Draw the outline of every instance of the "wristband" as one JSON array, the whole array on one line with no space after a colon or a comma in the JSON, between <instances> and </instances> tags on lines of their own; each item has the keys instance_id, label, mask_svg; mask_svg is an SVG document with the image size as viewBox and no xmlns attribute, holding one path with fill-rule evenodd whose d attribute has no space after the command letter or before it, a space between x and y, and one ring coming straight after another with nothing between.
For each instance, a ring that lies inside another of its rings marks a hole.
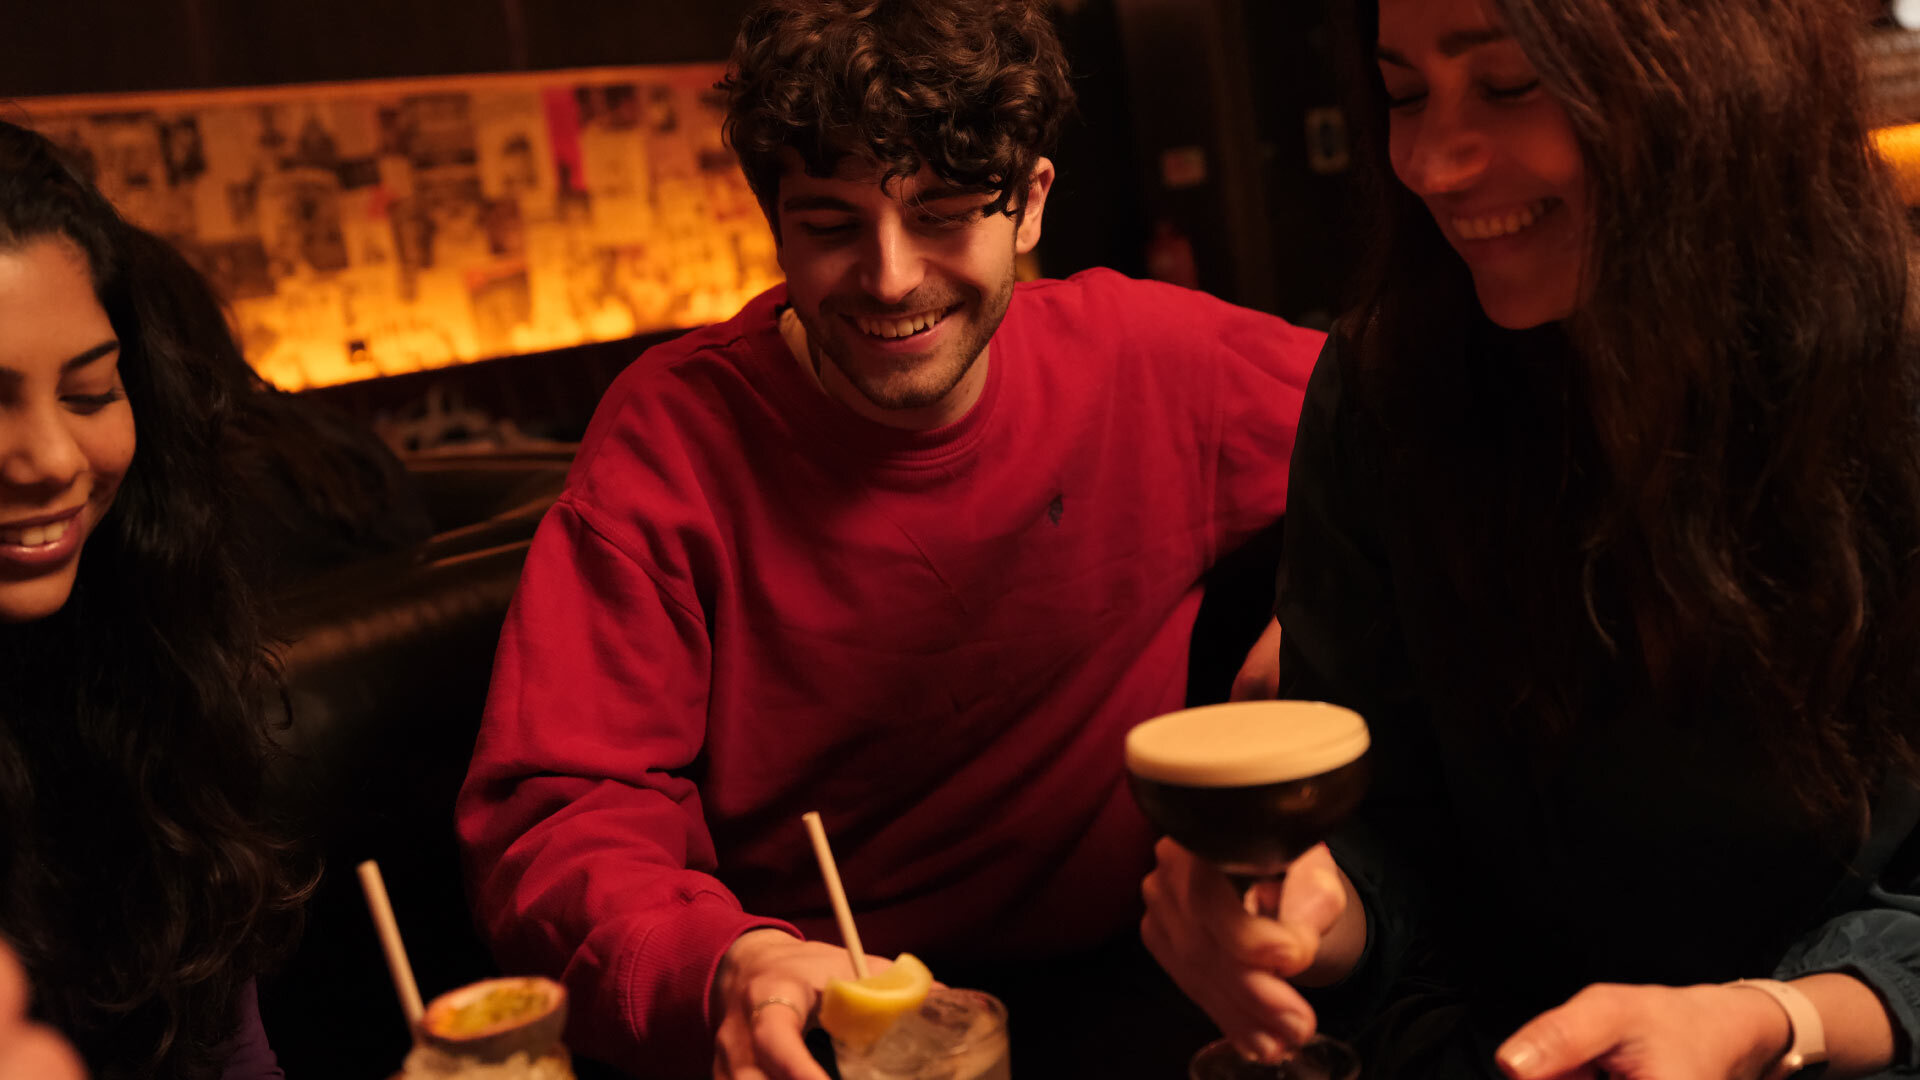
<instances>
[{"instance_id":1,"label":"wristband","mask_svg":"<svg viewBox=\"0 0 1920 1080\"><path fill-rule=\"evenodd\" d=\"M1753 980L1741 979L1724 985L1748 988L1762 992L1773 998L1787 1014L1790 1027L1790 1042L1786 1051L1764 1075L1763 1080L1782 1080L1827 1060L1824 1026L1818 1010L1802 992L1787 983L1768 979Z\"/></svg>"}]
</instances>

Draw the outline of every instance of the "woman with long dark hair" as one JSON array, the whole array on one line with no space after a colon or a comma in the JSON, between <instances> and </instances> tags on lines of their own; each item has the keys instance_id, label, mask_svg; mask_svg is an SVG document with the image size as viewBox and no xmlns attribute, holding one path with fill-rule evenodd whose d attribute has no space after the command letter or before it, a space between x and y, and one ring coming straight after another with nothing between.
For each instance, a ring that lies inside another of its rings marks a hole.
<instances>
[{"instance_id":1,"label":"woman with long dark hair","mask_svg":"<svg viewBox=\"0 0 1920 1080\"><path fill-rule=\"evenodd\" d=\"M260 1028L252 981L295 930L303 887L284 846L264 824L259 795L273 678L257 617L231 552L230 486L222 452L223 429L239 391L215 358L232 346L208 286L166 243L124 222L40 135L0 122L0 933L13 945L32 985L34 1015L70 1039L97 1077L259 1077L280 1075Z\"/></svg>"},{"instance_id":2,"label":"woman with long dark hair","mask_svg":"<svg viewBox=\"0 0 1920 1080\"><path fill-rule=\"evenodd\" d=\"M1782 1076L1827 1055L1832 1077L1920 1067L1920 787L1920 382L1907 221L1865 123L1857 17L1833 0L1360 0L1353 6L1380 241L1357 308L1335 333L1310 388L1294 456L1281 600L1283 696L1329 699L1361 710L1374 729L1375 786L1357 824L1290 872L1275 921L1243 915L1226 880L1168 843L1147 886L1149 947L1248 1055L1275 1058L1320 1026L1360 1040L1367 1075L1665 1076Z\"/></svg>"}]
</instances>

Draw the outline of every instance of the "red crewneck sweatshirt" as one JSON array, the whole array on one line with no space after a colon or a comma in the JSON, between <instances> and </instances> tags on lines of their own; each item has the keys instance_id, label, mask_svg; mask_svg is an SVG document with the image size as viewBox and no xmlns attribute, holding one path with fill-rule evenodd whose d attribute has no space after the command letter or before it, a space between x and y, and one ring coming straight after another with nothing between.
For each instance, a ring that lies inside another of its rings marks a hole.
<instances>
[{"instance_id":1,"label":"red crewneck sweatshirt","mask_svg":"<svg viewBox=\"0 0 1920 1080\"><path fill-rule=\"evenodd\" d=\"M457 815L480 919L504 966L560 976L571 990L573 1048L646 1077L702 1077L710 1071L709 985L724 950L747 928L776 926L838 939L800 816L821 809L868 951L981 959L1084 948L1126 930L1139 918L1138 882L1151 866L1151 835L1123 784L1121 741L1129 726L1183 704L1189 639L1205 570L1284 511L1287 467L1304 389L1323 336L1191 291L1096 272L1019 286L991 347L982 397L964 418L938 431L904 432L863 419L827 397L788 351L776 327L783 289L760 296L734 318L648 351L609 390L582 445L565 493L540 527L504 630L485 719Z\"/></svg>"}]
</instances>

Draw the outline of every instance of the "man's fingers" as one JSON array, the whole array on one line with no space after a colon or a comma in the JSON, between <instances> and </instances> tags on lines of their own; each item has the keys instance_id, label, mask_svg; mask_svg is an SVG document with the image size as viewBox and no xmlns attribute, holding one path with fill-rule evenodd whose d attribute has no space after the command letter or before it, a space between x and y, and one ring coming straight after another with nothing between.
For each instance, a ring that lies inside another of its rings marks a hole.
<instances>
[{"instance_id":1,"label":"man's fingers","mask_svg":"<svg viewBox=\"0 0 1920 1080\"><path fill-rule=\"evenodd\" d=\"M716 1032L712 1071L714 1080L763 1080L763 1075L753 1068L752 1039L737 1015L729 1014L723 1020Z\"/></svg>"},{"instance_id":2,"label":"man's fingers","mask_svg":"<svg viewBox=\"0 0 1920 1080\"><path fill-rule=\"evenodd\" d=\"M802 1022L794 1010L775 1004L763 1008L753 1026L753 1042L758 1065L773 1080L828 1080L827 1074L814 1060L804 1041Z\"/></svg>"},{"instance_id":3,"label":"man's fingers","mask_svg":"<svg viewBox=\"0 0 1920 1080\"><path fill-rule=\"evenodd\" d=\"M1582 1069L1592 1072L1590 1064L1614 1048L1621 1040L1622 1005L1618 987L1597 984L1583 990L1565 1004L1544 1013L1524 1025L1496 1051L1496 1061L1513 1080L1539 1080L1571 1074L1583 1076Z\"/></svg>"},{"instance_id":4,"label":"man's fingers","mask_svg":"<svg viewBox=\"0 0 1920 1080\"><path fill-rule=\"evenodd\" d=\"M805 1046L802 1020L797 1011L777 1003L760 1009L757 1016L733 1015L723 1022L716 1038L713 1072L715 1080L828 1080Z\"/></svg>"}]
</instances>

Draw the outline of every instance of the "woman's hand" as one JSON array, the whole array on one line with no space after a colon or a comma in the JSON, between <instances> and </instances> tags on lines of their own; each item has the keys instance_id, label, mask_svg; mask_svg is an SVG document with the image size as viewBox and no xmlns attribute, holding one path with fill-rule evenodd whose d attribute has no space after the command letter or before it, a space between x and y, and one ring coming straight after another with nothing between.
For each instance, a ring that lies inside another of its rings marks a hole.
<instances>
[{"instance_id":1,"label":"woman's hand","mask_svg":"<svg viewBox=\"0 0 1920 1080\"><path fill-rule=\"evenodd\" d=\"M1207 1012L1240 1051L1251 1058L1274 1062L1312 1037L1318 1024L1313 1010L1291 984L1316 985L1335 981L1350 971L1364 945L1365 921L1361 906L1325 845L1318 845L1294 862L1282 884L1262 883L1243 899L1227 876L1169 839L1157 845L1158 866L1142 885L1147 911L1141 927L1144 943L1183 991ZM1248 910L1277 912L1277 916L1250 914Z\"/></svg>"},{"instance_id":2,"label":"woman's hand","mask_svg":"<svg viewBox=\"0 0 1920 1080\"><path fill-rule=\"evenodd\" d=\"M718 1017L713 1072L715 1080L828 1080L825 1071L816 1063L804 1042L804 1030L815 1012L821 991L829 978L853 979L854 975L846 948L823 943L802 941L780 930L764 929L747 932L735 941L724 957L714 982L714 1015ZM877 972L891 965L889 959L868 955L869 972Z\"/></svg>"},{"instance_id":3,"label":"woman's hand","mask_svg":"<svg viewBox=\"0 0 1920 1080\"><path fill-rule=\"evenodd\" d=\"M1277 618L1271 621L1247 654L1230 690L1229 701L1262 700L1272 699L1277 696L1279 685L1279 655L1282 632Z\"/></svg>"},{"instance_id":4,"label":"woman's hand","mask_svg":"<svg viewBox=\"0 0 1920 1080\"><path fill-rule=\"evenodd\" d=\"M1513 1080L1605 1076L1627 1080L1750 1080L1761 1076L1787 1049L1792 1034L1784 1011L1771 997L1751 989L1714 985L1676 987L1599 984L1585 988L1566 1003L1528 1022L1498 1049L1495 1060Z\"/></svg>"},{"instance_id":5,"label":"woman's hand","mask_svg":"<svg viewBox=\"0 0 1920 1080\"><path fill-rule=\"evenodd\" d=\"M27 1020L28 988L24 971L9 947L0 941L0 1080L85 1080L87 1071L67 1042L51 1029Z\"/></svg>"}]
</instances>

